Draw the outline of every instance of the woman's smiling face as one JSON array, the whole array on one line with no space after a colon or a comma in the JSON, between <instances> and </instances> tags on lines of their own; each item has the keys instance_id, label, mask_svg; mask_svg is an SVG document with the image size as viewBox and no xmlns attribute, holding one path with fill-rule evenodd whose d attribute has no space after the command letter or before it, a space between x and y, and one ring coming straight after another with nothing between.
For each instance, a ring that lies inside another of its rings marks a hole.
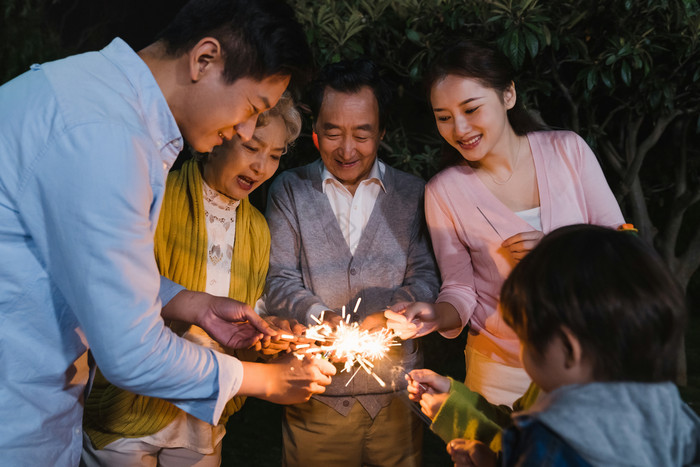
<instances>
[{"instance_id":1,"label":"woman's smiling face","mask_svg":"<svg viewBox=\"0 0 700 467\"><path fill-rule=\"evenodd\" d=\"M515 105L516 94L513 85L503 93L484 86L477 80L456 75L447 75L432 86L430 94L431 104L440 135L461 154L464 159L471 162L478 162L507 140L505 136L510 126L506 112Z\"/></svg>"},{"instance_id":2,"label":"woman's smiling face","mask_svg":"<svg viewBox=\"0 0 700 467\"><path fill-rule=\"evenodd\" d=\"M280 159L286 148L287 131L284 120L280 115L270 117L269 122L264 126L256 128L251 139L244 142L238 135L234 135L232 139L227 141L221 146L216 148L208 155L203 167L203 177L207 184L217 191L233 199L239 200L244 198L272 176L279 166Z\"/></svg>"}]
</instances>

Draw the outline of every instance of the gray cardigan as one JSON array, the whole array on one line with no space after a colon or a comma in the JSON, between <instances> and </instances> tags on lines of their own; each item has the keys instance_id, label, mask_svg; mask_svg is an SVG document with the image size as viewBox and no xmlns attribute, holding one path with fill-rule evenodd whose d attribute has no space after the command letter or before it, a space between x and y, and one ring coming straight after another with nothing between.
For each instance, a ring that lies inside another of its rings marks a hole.
<instances>
[{"instance_id":1,"label":"gray cardigan","mask_svg":"<svg viewBox=\"0 0 700 467\"><path fill-rule=\"evenodd\" d=\"M305 166L286 171L279 175L270 189L266 215L272 236L270 266L266 285L265 302L268 313L297 320L309 326L307 311L313 304L320 304L339 313L343 304L350 313L358 298L362 298L357 314L356 321L400 301L434 301L439 290L439 277L427 234L423 213L424 180L387 166L383 179L385 188L379 194L354 256L350 252L326 195L322 191L321 160ZM403 372L395 370L400 365L407 371L419 364L414 342L408 340L400 347L396 347L391 358L383 359L376 372L388 385L384 389L370 376L361 370L346 388L345 384L352 374L344 373L333 376L333 382L326 390L325 395L360 395L385 393L405 387Z\"/></svg>"}]
</instances>

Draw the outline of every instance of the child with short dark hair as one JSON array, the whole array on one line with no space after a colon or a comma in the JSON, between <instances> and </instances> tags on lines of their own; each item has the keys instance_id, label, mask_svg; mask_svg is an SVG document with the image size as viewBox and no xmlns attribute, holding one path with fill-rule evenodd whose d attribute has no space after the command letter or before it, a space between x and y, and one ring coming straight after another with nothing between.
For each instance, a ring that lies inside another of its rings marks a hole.
<instances>
[{"instance_id":1,"label":"child with short dark hair","mask_svg":"<svg viewBox=\"0 0 700 467\"><path fill-rule=\"evenodd\" d=\"M504 319L521 340L521 357L525 370L544 393L531 407L513 415L513 424L503 432L501 457L502 465L535 466L578 465L683 466L700 462L700 418L681 400L674 384L686 315L682 291L658 255L640 239L631 234L591 225L576 225L561 228L548 235L514 269L501 289L501 306ZM488 452L483 444L467 443L458 457L468 464ZM496 463L495 455L485 461Z\"/></svg>"}]
</instances>

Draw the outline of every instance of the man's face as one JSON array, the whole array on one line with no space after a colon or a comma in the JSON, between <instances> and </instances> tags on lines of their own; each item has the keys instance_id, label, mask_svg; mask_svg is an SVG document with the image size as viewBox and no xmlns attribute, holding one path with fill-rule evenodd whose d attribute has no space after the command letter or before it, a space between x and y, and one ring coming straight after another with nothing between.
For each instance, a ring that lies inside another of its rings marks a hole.
<instances>
[{"instance_id":1,"label":"man's face","mask_svg":"<svg viewBox=\"0 0 700 467\"><path fill-rule=\"evenodd\" d=\"M355 93L345 93L326 88L315 127L318 138L320 154L327 170L341 182L353 194L361 181L367 178L376 159L379 143L384 133L379 130L379 111L377 101L371 88L365 86Z\"/></svg>"},{"instance_id":2,"label":"man's face","mask_svg":"<svg viewBox=\"0 0 700 467\"><path fill-rule=\"evenodd\" d=\"M289 76L274 75L259 81L247 77L241 78L230 84L225 82L220 69L213 73L208 73L191 88L184 107L177 112L178 125L186 141L198 152L210 152L213 147L220 144L238 134L242 141L249 141L253 134L258 115L276 104L289 82ZM215 67L223 67L217 63Z\"/></svg>"}]
</instances>

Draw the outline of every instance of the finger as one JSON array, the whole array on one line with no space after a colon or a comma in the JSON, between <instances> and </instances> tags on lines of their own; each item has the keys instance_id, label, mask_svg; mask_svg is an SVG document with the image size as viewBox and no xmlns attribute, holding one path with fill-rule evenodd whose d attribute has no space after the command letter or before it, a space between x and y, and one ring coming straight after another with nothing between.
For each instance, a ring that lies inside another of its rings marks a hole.
<instances>
[{"instance_id":1,"label":"finger","mask_svg":"<svg viewBox=\"0 0 700 467\"><path fill-rule=\"evenodd\" d=\"M400 323L403 322L407 322L407 320L404 314L399 312L400 311L405 311L405 307L398 310L392 310L391 308L384 311L384 316L389 320L395 321Z\"/></svg>"},{"instance_id":2,"label":"finger","mask_svg":"<svg viewBox=\"0 0 700 467\"><path fill-rule=\"evenodd\" d=\"M385 312L388 311L395 312L393 313L398 313L404 311L410 304L410 302L400 302L390 306Z\"/></svg>"},{"instance_id":3,"label":"finger","mask_svg":"<svg viewBox=\"0 0 700 467\"><path fill-rule=\"evenodd\" d=\"M248 307L244 311L249 323L265 336L272 336L277 335L277 332L263 319L259 316L255 312L252 308Z\"/></svg>"}]
</instances>

